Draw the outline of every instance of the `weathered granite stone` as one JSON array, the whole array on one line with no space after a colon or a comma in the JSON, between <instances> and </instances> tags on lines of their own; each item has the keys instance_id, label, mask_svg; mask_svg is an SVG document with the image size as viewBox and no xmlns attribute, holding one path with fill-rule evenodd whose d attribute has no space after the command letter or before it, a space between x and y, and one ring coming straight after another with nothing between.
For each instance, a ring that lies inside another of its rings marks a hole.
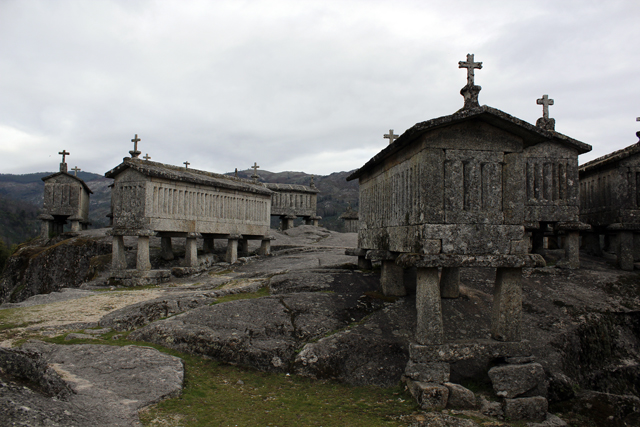
<instances>
[{"instance_id":1,"label":"weathered granite stone","mask_svg":"<svg viewBox=\"0 0 640 427\"><path fill-rule=\"evenodd\" d=\"M492 340L476 340L471 342L451 343L447 343L440 345L420 345L414 344L410 345L410 358L415 362L421 363L440 362L452 363L461 360L466 360L476 358L489 357L495 359L503 357L510 357L527 356L531 354L531 346L528 341L512 342L503 342Z\"/></svg>"},{"instance_id":2,"label":"weathered granite stone","mask_svg":"<svg viewBox=\"0 0 640 427\"><path fill-rule=\"evenodd\" d=\"M542 397L523 397L525 398L505 399L504 402L504 416L510 420L530 420L541 421L545 420L548 408L548 403L546 398Z\"/></svg>"},{"instance_id":3,"label":"weathered granite stone","mask_svg":"<svg viewBox=\"0 0 640 427\"><path fill-rule=\"evenodd\" d=\"M431 382L443 384L448 382L450 378L450 367L448 363L416 363L410 360L405 369L405 376L415 381L426 382Z\"/></svg>"},{"instance_id":4,"label":"weathered granite stone","mask_svg":"<svg viewBox=\"0 0 640 427\"><path fill-rule=\"evenodd\" d=\"M409 389L412 395L416 400L422 409L427 409L434 410L443 409L447 406L447 402L449 394L449 390L446 386L436 383L431 383L408 380L406 380Z\"/></svg>"},{"instance_id":5,"label":"weathered granite stone","mask_svg":"<svg viewBox=\"0 0 640 427\"><path fill-rule=\"evenodd\" d=\"M545 375L543 367L538 363L526 363L528 364L496 366L490 369L488 375L492 382L494 391L498 396L508 398L513 398L524 394L530 391L538 389L539 386L545 382Z\"/></svg>"},{"instance_id":6,"label":"weathered granite stone","mask_svg":"<svg viewBox=\"0 0 640 427\"><path fill-rule=\"evenodd\" d=\"M435 345L443 343L444 330L443 326L438 272L437 268L418 268L417 273L416 305L417 315L416 341L420 344L429 345Z\"/></svg>"},{"instance_id":7,"label":"weathered granite stone","mask_svg":"<svg viewBox=\"0 0 640 427\"><path fill-rule=\"evenodd\" d=\"M479 427L480 425L473 421L468 419L458 418L458 417L442 413L434 412L426 412L416 416L416 422L411 424L410 427Z\"/></svg>"},{"instance_id":8,"label":"weathered granite stone","mask_svg":"<svg viewBox=\"0 0 640 427\"><path fill-rule=\"evenodd\" d=\"M503 406L502 402L492 401L488 400L482 396L478 396L478 402L479 410L482 414L493 417L500 418L504 418L504 413Z\"/></svg>"},{"instance_id":9,"label":"weathered granite stone","mask_svg":"<svg viewBox=\"0 0 640 427\"><path fill-rule=\"evenodd\" d=\"M383 294L387 296L404 296L407 294L403 280L404 274L403 268L395 263L395 261L389 260L384 260L382 263L382 268L380 280Z\"/></svg>"},{"instance_id":10,"label":"weathered granite stone","mask_svg":"<svg viewBox=\"0 0 640 427\"><path fill-rule=\"evenodd\" d=\"M271 183L266 183L265 187L272 191L271 202L271 216L278 216L282 218L283 224L282 230L293 228L293 221L289 224L289 219L293 220L298 217L304 218L305 225L317 225L317 218L313 224L316 217L317 201L317 195L320 191L314 185L310 186L295 184Z\"/></svg>"},{"instance_id":11,"label":"weathered granite stone","mask_svg":"<svg viewBox=\"0 0 640 427\"><path fill-rule=\"evenodd\" d=\"M93 335L81 333L70 333L65 337L65 341L67 341L77 339L97 339L97 337Z\"/></svg>"},{"instance_id":12,"label":"weathered granite stone","mask_svg":"<svg viewBox=\"0 0 640 427\"><path fill-rule=\"evenodd\" d=\"M543 421L539 422L533 422L527 423L527 427L567 427L568 424L563 420L557 416L547 412L546 417Z\"/></svg>"},{"instance_id":13,"label":"weathered granite stone","mask_svg":"<svg viewBox=\"0 0 640 427\"><path fill-rule=\"evenodd\" d=\"M448 408L461 409L474 409L476 406L476 397L474 393L470 390L458 384L446 382L444 384L449 390L449 395L447 405Z\"/></svg>"}]
</instances>

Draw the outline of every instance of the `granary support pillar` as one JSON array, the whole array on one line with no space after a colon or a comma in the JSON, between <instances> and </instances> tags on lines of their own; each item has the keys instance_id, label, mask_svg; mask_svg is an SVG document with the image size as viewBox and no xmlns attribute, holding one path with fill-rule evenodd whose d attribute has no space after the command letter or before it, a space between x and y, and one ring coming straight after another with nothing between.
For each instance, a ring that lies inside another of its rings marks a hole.
<instances>
[{"instance_id":1,"label":"granary support pillar","mask_svg":"<svg viewBox=\"0 0 640 427\"><path fill-rule=\"evenodd\" d=\"M136 269L140 271L147 271L151 269L149 249L149 241L150 237L155 235L155 231L147 230L136 231L137 237L137 252Z\"/></svg>"},{"instance_id":2,"label":"granary support pillar","mask_svg":"<svg viewBox=\"0 0 640 427\"><path fill-rule=\"evenodd\" d=\"M283 215L282 217L281 215L282 231L284 231L293 228L294 228L294 221L297 217L294 215Z\"/></svg>"},{"instance_id":3,"label":"granary support pillar","mask_svg":"<svg viewBox=\"0 0 640 427\"><path fill-rule=\"evenodd\" d=\"M245 257L249 256L249 251L248 240L245 238L241 238L243 239L238 240L238 247L237 249L238 257Z\"/></svg>"},{"instance_id":4,"label":"granary support pillar","mask_svg":"<svg viewBox=\"0 0 640 427\"><path fill-rule=\"evenodd\" d=\"M460 282L460 267L443 267L440 282L440 294L442 298L458 298L460 294L459 290Z\"/></svg>"},{"instance_id":5,"label":"granary support pillar","mask_svg":"<svg viewBox=\"0 0 640 427\"><path fill-rule=\"evenodd\" d=\"M270 249L270 243L272 239L272 237L267 236L262 239L258 254L262 256L267 256L271 254Z\"/></svg>"},{"instance_id":6,"label":"granary support pillar","mask_svg":"<svg viewBox=\"0 0 640 427\"><path fill-rule=\"evenodd\" d=\"M385 296L405 296L406 292L403 279L404 274L403 267L396 264L394 260L383 260L382 263L381 280L382 291Z\"/></svg>"},{"instance_id":7,"label":"granary support pillar","mask_svg":"<svg viewBox=\"0 0 640 427\"><path fill-rule=\"evenodd\" d=\"M617 233L617 249L616 247L617 262L618 266L623 270L628 271L633 271L634 267L633 246L633 232L629 230L622 230Z\"/></svg>"},{"instance_id":8,"label":"granary support pillar","mask_svg":"<svg viewBox=\"0 0 640 427\"><path fill-rule=\"evenodd\" d=\"M200 233L191 232L188 233L186 238L185 253L184 266L189 267L198 267L197 246L197 238L201 237Z\"/></svg>"},{"instance_id":9,"label":"granary support pillar","mask_svg":"<svg viewBox=\"0 0 640 427\"><path fill-rule=\"evenodd\" d=\"M442 316L438 269L437 267L431 267L427 268L417 268L416 285L416 303L417 317L416 340L419 344L428 345L439 345L443 343L444 332Z\"/></svg>"},{"instance_id":10,"label":"granary support pillar","mask_svg":"<svg viewBox=\"0 0 640 427\"><path fill-rule=\"evenodd\" d=\"M112 270L125 270L127 266L125 254L124 236L120 234L113 234L112 245L112 264L111 266Z\"/></svg>"},{"instance_id":11,"label":"granary support pillar","mask_svg":"<svg viewBox=\"0 0 640 427\"><path fill-rule=\"evenodd\" d=\"M498 341L520 341L522 310L522 293L521 284L522 268L514 268L498 267L496 274L496 281L494 287L494 292L492 314L491 336Z\"/></svg>"},{"instance_id":12,"label":"granary support pillar","mask_svg":"<svg viewBox=\"0 0 640 427\"><path fill-rule=\"evenodd\" d=\"M174 260L174 256L172 248L172 242L171 237L163 236L161 238L161 258L166 261Z\"/></svg>"},{"instance_id":13,"label":"granary support pillar","mask_svg":"<svg viewBox=\"0 0 640 427\"><path fill-rule=\"evenodd\" d=\"M41 220L41 231L40 236L45 239L49 239L49 237L53 230L52 229L53 222L54 218L52 215L46 214L40 214L37 218Z\"/></svg>"},{"instance_id":14,"label":"granary support pillar","mask_svg":"<svg viewBox=\"0 0 640 427\"><path fill-rule=\"evenodd\" d=\"M319 225L319 220L323 218L319 216L313 216L309 219L311 219L311 225L318 227Z\"/></svg>"},{"instance_id":15,"label":"granary support pillar","mask_svg":"<svg viewBox=\"0 0 640 427\"><path fill-rule=\"evenodd\" d=\"M579 231L575 230L567 230L564 240L565 258L568 263L568 267L571 269L576 269L580 268L579 249Z\"/></svg>"},{"instance_id":16,"label":"granary support pillar","mask_svg":"<svg viewBox=\"0 0 640 427\"><path fill-rule=\"evenodd\" d=\"M237 262L238 256L238 241L243 237L240 235L228 235L228 241L226 254L225 261L229 263L233 263Z\"/></svg>"},{"instance_id":17,"label":"granary support pillar","mask_svg":"<svg viewBox=\"0 0 640 427\"><path fill-rule=\"evenodd\" d=\"M77 216L73 216L69 218L68 218L71 223L71 231L74 232L78 232L82 230L82 227L81 222L84 218Z\"/></svg>"}]
</instances>

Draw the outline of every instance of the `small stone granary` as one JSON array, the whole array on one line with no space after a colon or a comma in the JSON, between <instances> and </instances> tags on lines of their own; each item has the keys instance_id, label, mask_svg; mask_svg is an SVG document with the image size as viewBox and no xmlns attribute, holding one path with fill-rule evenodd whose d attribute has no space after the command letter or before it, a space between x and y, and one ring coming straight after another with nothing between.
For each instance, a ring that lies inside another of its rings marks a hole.
<instances>
[{"instance_id":1,"label":"small stone granary","mask_svg":"<svg viewBox=\"0 0 640 427\"><path fill-rule=\"evenodd\" d=\"M640 141L625 148L606 155L584 164L579 168L581 201L580 220L592 226L592 231L583 234L585 249L594 254L601 255L600 235L604 235L605 248L616 253L618 265L621 269L630 271L634 269L634 261L640 261ZM636 135L640 138L640 131Z\"/></svg>"},{"instance_id":2,"label":"small stone granary","mask_svg":"<svg viewBox=\"0 0 640 427\"><path fill-rule=\"evenodd\" d=\"M136 271L147 272L151 269L149 258L149 237L158 235L161 239L163 259L172 259L171 237L186 237L185 267L194 267L198 265L197 252L197 239L203 237L204 253L212 252L214 239L228 239L226 262L236 262L238 255L248 255L248 240L262 240L260 253L268 255L270 247L269 229L272 192L263 185L249 180L187 168L190 164L186 161L184 168L150 161L147 155L144 160L138 158L137 135L132 141L136 144L130 158L124 158L122 163L106 173L106 177L115 179L112 191L113 244L112 271L122 271L126 269L123 236L137 236L138 246ZM154 274L145 273L150 277Z\"/></svg>"},{"instance_id":3,"label":"small stone granary","mask_svg":"<svg viewBox=\"0 0 640 427\"><path fill-rule=\"evenodd\" d=\"M294 220L299 217L303 218L306 225L311 225L318 226L318 221L322 218L316 215L317 201L317 195L320 191L316 188L312 177L310 186L292 184L272 183L265 183L266 187L273 192L272 196L271 211L271 216L279 216L281 221L281 228L283 231L294 227Z\"/></svg>"},{"instance_id":4,"label":"small stone granary","mask_svg":"<svg viewBox=\"0 0 640 427\"><path fill-rule=\"evenodd\" d=\"M346 210L339 218L344 221L344 232L349 233L357 233L358 231L359 216L357 211L352 208L350 202Z\"/></svg>"},{"instance_id":5,"label":"small stone granary","mask_svg":"<svg viewBox=\"0 0 640 427\"><path fill-rule=\"evenodd\" d=\"M561 204L555 194L556 188L565 197L574 196L568 204L577 205L577 193L555 180L565 178L568 163L575 171L577 155L590 147L540 125L534 126L494 108L479 105L477 98L481 87L474 84L474 70L482 67L469 55L459 65L467 70L467 84L461 91L465 101L462 109L451 115L416 124L346 179L359 179L360 200L358 248L346 253L359 256L359 266L364 267L371 260L382 261L381 284L384 295L403 296L414 286L403 282L403 268L416 268L416 291L417 325L414 344L410 346L410 359L405 375L412 391L423 407L445 407L449 393L456 393L455 387L445 386L449 378L450 364L468 358L482 357L523 367L505 368L506 372L541 372L540 365L531 362L529 345L521 341L522 289L520 284L523 267L545 265L541 255L529 254L524 225L527 218L542 221L548 204L550 211ZM440 298L457 298L459 294L459 267L488 267L497 269L491 318L491 340L478 339L467 342L447 342L444 333ZM546 400L541 392L523 398L523 391L502 393L504 410L514 406L529 408L525 418L545 418ZM545 378L536 374L532 381L538 386ZM544 178L549 168L547 162L556 177ZM527 180L527 170L532 169L533 182ZM576 211L572 215L566 219L577 221Z\"/></svg>"},{"instance_id":6,"label":"small stone granary","mask_svg":"<svg viewBox=\"0 0 640 427\"><path fill-rule=\"evenodd\" d=\"M589 225L579 222L579 196L578 155L591 151L591 146L555 132L555 120L549 117L549 105L553 105L554 101L544 94L536 103L543 106L543 116L537 120L536 126L551 133L553 137L543 141L524 147L523 153L525 161L526 204L524 217L526 230L531 233L532 253L542 253L545 235L548 241L548 248L562 247L565 252L563 265L570 268L579 268L579 234L581 230L590 229Z\"/></svg>"},{"instance_id":7,"label":"small stone granary","mask_svg":"<svg viewBox=\"0 0 640 427\"><path fill-rule=\"evenodd\" d=\"M42 178L45 185L42 213L37 217L42 221L41 228L41 238L49 238L51 234L59 234L63 232L63 228L67 221L71 221L71 231L79 231L87 228L89 224L89 203L92 192L83 180L67 172L66 156L71 154L64 149L60 154L62 158L60 165L60 171L51 175ZM77 173L80 169L76 167L72 169Z\"/></svg>"}]
</instances>

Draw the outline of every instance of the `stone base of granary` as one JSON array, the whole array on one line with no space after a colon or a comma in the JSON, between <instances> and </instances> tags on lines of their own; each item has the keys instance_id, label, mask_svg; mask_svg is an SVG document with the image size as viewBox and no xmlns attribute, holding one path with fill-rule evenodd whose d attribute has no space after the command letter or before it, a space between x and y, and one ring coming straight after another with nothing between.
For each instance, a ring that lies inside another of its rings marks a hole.
<instances>
[{"instance_id":1,"label":"stone base of granary","mask_svg":"<svg viewBox=\"0 0 640 427\"><path fill-rule=\"evenodd\" d=\"M119 270L115 271L112 271L107 283L112 286L123 287L133 287L140 286L157 285L169 281L171 277L171 270L149 270L145 271L135 270Z\"/></svg>"}]
</instances>

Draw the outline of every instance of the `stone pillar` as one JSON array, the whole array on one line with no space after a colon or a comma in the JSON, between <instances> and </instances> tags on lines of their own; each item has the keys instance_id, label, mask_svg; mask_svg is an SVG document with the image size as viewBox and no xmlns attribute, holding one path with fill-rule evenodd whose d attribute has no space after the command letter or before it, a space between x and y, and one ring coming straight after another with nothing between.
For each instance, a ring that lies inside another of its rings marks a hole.
<instances>
[{"instance_id":1,"label":"stone pillar","mask_svg":"<svg viewBox=\"0 0 640 427\"><path fill-rule=\"evenodd\" d=\"M491 334L494 339L501 341L520 341L522 310L522 293L521 284L522 268L497 268L493 302Z\"/></svg>"},{"instance_id":2,"label":"stone pillar","mask_svg":"<svg viewBox=\"0 0 640 427\"><path fill-rule=\"evenodd\" d=\"M319 220L322 218L318 217L314 217L313 219L312 217L312 225L316 227L320 226L319 225Z\"/></svg>"},{"instance_id":3,"label":"stone pillar","mask_svg":"<svg viewBox=\"0 0 640 427\"><path fill-rule=\"evenodd\" d=\"M169 261L174 259L174 256L172 248L172 242L171 237L167 237L163 236L162 238L161 236L161 256L163 260Z\"/></svg>"},{"instance_id":4,"label":"stone pillar","mask_svg":"<svg viewBox=\"0 0 640 427\"><path fill-rule=\"evenodd\" d=\"M214 253L214 247L215 249L214 242L214 238L212 237L204 236L203 243L203 249L204 253L211 254L209 253Z\"/></svg>"},{"instance_id":5,"label":"stone pillar","mask_svg":"<svg viewBox=\"0 0 640 427\"><path fill-rule=\"evenodd\" d=\"M442 316L438 270L435 266L428 268L418 268L416 280L417 285L416 294L417 325L416 330L416 340L419 344L426 345L439 345L443 343L444 337L444 332Z\"/></svg>"},{"instance_id":6,"label":"stone pillar","mask_svg":"<svg viewBox=\"0 0 640 427\"><path fill-rule=\"evenodd\" d=\"M565 258L567 264L570 269L576 269L580 268L579 249L579 231L575 230L567 230L564 240Z\"/></svg>"},{"instance_id":7,"label":"stone pillar","mask_svg":"<svg viewBox=\"0 0 640 427\"><path fill-rule=\"evenodd\" d=\"M271 239L270 238L266 238L261 241L261 245L259 249L258 254L262 256L266 256L270 255L270 243Z\"/></svg>"},{"instance_id":8,"label":"stone pillar","mask_svg":"<svg viewBox=\"0 0 640 427\"><path fill-rule=\"evenodd\" d=\"M111 268L114 270L125 270L127 267L126 259L125 255L124 236L120 235L113 235L112 244L112 264Z\"/></svg>"},{"instance_id":9,"label":"stone pillar","mask_svg":"<svg viewBox=\"0 0 640 427\"><path fill-rule=\"evenodd\" d=\"M403 281L404 272L402 267L397 265L394 260L384 260L382 263L381 281L382 291L385 296L405 296L406 292Z\"/></svg>"},{"instance_id":10,"label":"stone pillar","mask_svg":"<svg viewBox=\"0 0 640 427\"><path fill-rule=\"evenodd\" d=\"M294 228L294 221L297 217L294 215L287 215L281 217L282 221L282 231L288 230L289 229Z\"/></svg>"},{"instance_id":11,"label":"stone pillar","mask_svg":"<svg viewBox=\"0 0 640 427\"><path fill-rule=\"evenodd\" d=\"M634 267L633 262L633 231L622 230L617 233L617 248L616 252L617 258L617 264L620 269L627 271L633 271Z\"/></svg>"},{"instance_id":12,"label":"stone pillar","mask_svg":"<svg viewBox=\"0 0 640 427\"><path fill-rule=\"evenodd\" d=\"M602 256L602 250L600 244L600 238L598 233L594 232L586 232L583 236L583 246L586 252L592 255L598 256Z\"/></svg>"},{"instance_id":13,"label":"stone pillar","mask_svg":"<svg viewBox=\"0 0 640 427\"><path fill-rule=\"evenodd\" d=\"M440 282L440 294L442 298L458 298L460 295L459 289L460 281L460 267L443 267Z\"/></svg>"},{"instance_id":14,"label":"stone pillar","mask_svg":"<svg viewBox=\"0 0 640 427\"><path fill-rule=\"evenodd\" d=\"M228 236L228 242L226 254L225 261L229 263L233 263L237 262L238 256L238 241L243 237L238 235Z\"/></svg>"},{"instance_id":15,"label":"stone pillar","mask_svg":"<svg viewBox=\"0 0 640 427\"><path fill-rule=\"evenodd\" d=\"M368 270L372 270L373 266L371 260L367 259L366 260L366 256L358 256L358 267L359 269Z\"/></svg>"},{"instance_id":16,"label":"stone pillar","mask_svg":"<svg viewBox=\"0 0 640 427\"><path fill-rule=\"evenodd\" d=\"M307 225L313 225L313 219L312 221L311 217L304 217L304 224Z\"/></svg>"},{"instance_id":17,"label":"stone pillar","mask_svg":"<svg viewBox=\"0 0 640 427\"><path fill-rule=\"evenodd\" d=\"M140 271L147 271L151 269L150 259L149 254L149 235L139 235L137 239L137 254L136 269Z\"/></svg>"},{"instance_id":18,"label":"stone pillar","mask_svg":"<svg viewBox=\"0 0 640 427\"><path fill-rule=\"evenodd\" d=\"M41 214L37 217L41 222L41 228L40 237L48 240L50 235L53 231L53 223L54 217L48 214Z\"/></svg>"},{"instance_id":19,"label":"stone pillar","mask_svg":"<svg viewBox=\"0 0 640 427\"><path fill-rule=\"evenodd\" d=\"M246 239L240 239L238 242L238 247L237 251L239 257L245 257L249 256L249 251L248 240Z\"/></svg>"},{"instance_id":20,"label":"stone pillar","mask_svg":"<svg viewBox=\"0 0 640 427\"><path fill-rule=\"evenodd\" d=\"M71 216L73 217L68 218L71 223L71 229L70 231L74 232L78 232L82 230L81 224L80 221L82 221L82 217L75 216Z\"/></svg>"},{"instance_id":21,"label":"stone pillar","mask_svg":"<svg viewBox=\"0 0 640 427\"><path fill-rule=\"evenodd\" d=\"M184 266L189 267L198 267L197 246L197 238L200 237L199 233L188 233L186 238L185 253Z\"/></svg>"}]
</instances>

